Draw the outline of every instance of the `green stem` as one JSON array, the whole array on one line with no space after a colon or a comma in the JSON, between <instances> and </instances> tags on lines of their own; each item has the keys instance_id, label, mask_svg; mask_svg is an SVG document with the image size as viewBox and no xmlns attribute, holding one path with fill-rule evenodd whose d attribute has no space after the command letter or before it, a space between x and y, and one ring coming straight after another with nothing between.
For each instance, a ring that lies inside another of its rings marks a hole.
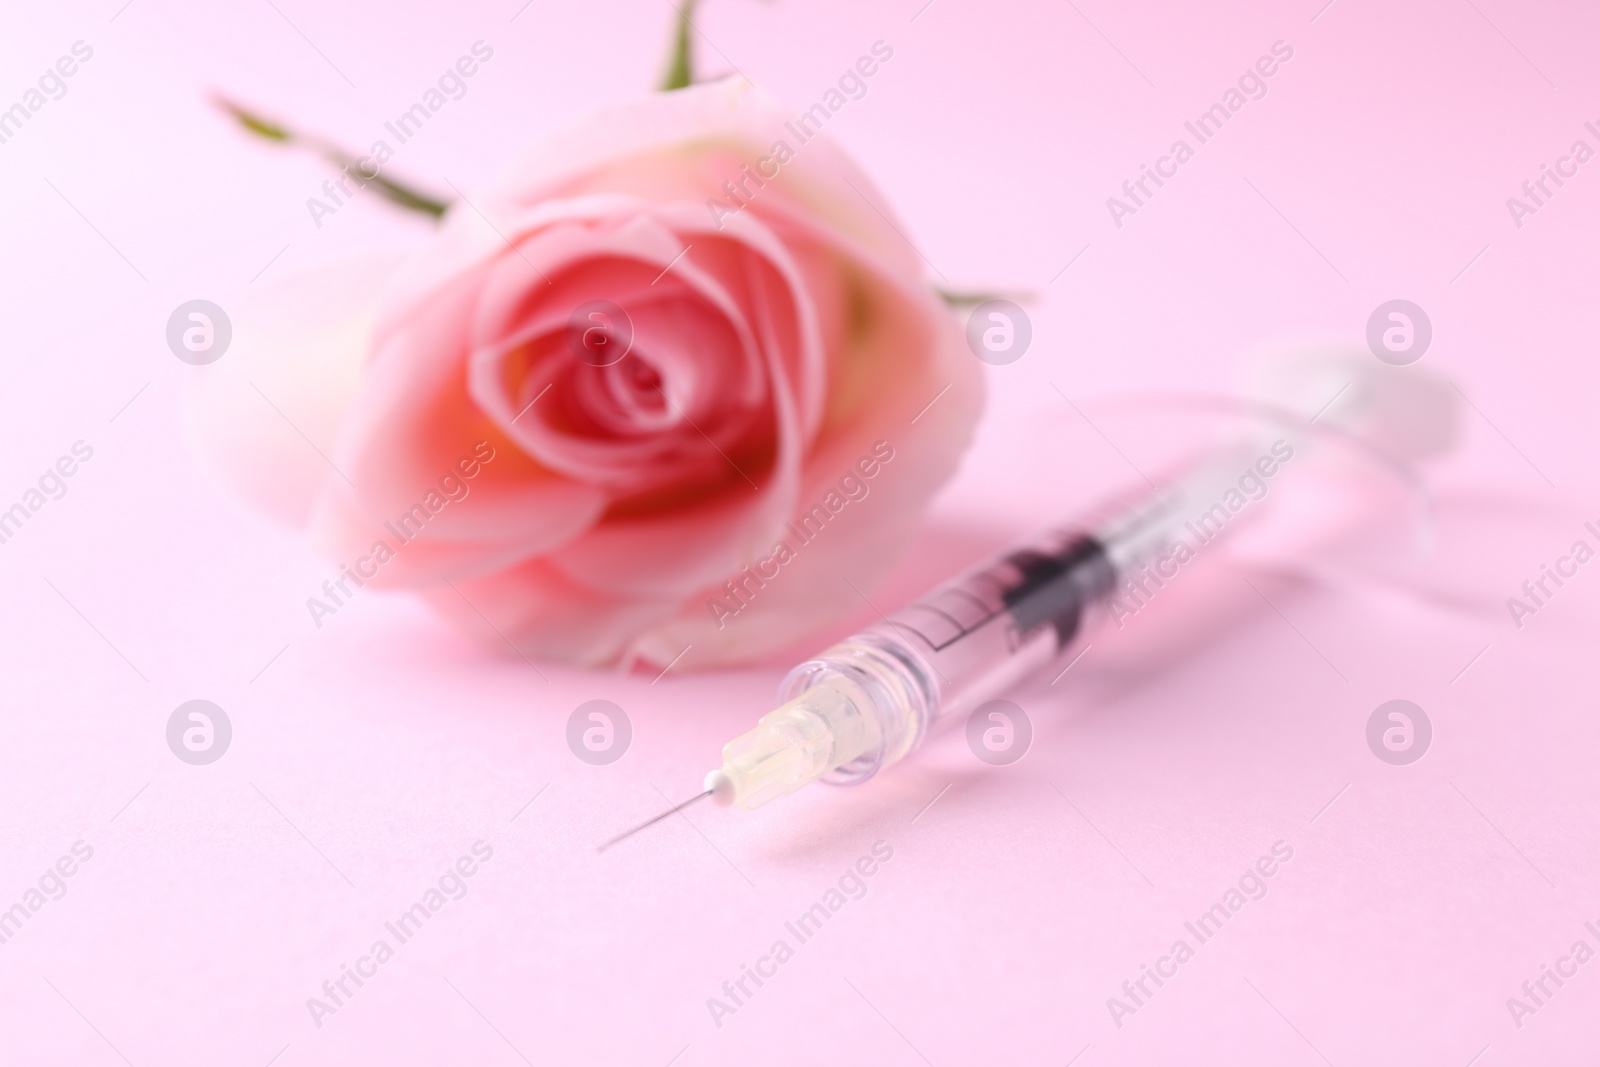
<instances>
[{"instance_id":1,"label":"green stem","mask_svg":"<svg viewBox=\"0 0 1600 1067\"><path fill-rule=\"evenodd\" d=\"M949 306L954 308L973 307L991 300L1004 299L1020 304L1031 303L1037 295L1031 292L979 291L957 291L935 286L935 293Z\"/></svg>"},{"instance_id":2,"label":"green stem","mask_svg":"<svg viewBox=\"0 0 1600 1067\"><path fill-rule=\"evenodd\" d=\"M370 175L360 165L360 158L339 146L311 135L303 134L251 112L227 99L217 95L215 102L249 132L264 139L288 146L298 146L314 152L344 172L350 174L360 185L373 185L381 195L399 207L439 219L449 207L449 202L428 195L399 182L376 174Z\"/></svg>"},{"instance_id":3,"label":"green stem","mask_svg":"<svg viewBox=\"0 0 1600 1067\"><path fill-rule=\"evenodd\" d=\"M428 215L436 219L442 217L449 206L448 202L431 197L402 184L376 174L369 177L364 169L360 168L358 159L334 145L318 145L317 149L325 159L340 169L352 173L360 183L373 185L381 195L399 207Z\"/></svg>"},{"instance_id":4,"label":"green stem","mask_svg":"<svg viewBox=\"0 0 1600 1067\"><path fill-rule=\"evenodd\" d=\"M692 43L691 35L694 30L690 19L699 0L679 0L681 6L677 6L678 16L668 65L661 87L661 91L671 91L687 87L694 82Z\"/></svg>"}]
</instances>

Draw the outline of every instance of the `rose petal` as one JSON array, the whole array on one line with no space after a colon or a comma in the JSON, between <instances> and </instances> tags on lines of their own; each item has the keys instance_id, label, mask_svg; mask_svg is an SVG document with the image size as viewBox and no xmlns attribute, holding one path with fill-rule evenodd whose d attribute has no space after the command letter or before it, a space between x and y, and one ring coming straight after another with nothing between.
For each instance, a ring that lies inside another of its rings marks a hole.
<instances>
[{"instance_id":1,"label":"rose petal","mask_svg":"<svg viewBox=\"0 0 1600 1067\"><path fill-rule=\"evenodd\" d=\"M221 480L246 496L253 505L292 525L304 525L331 471L329 461L346 412L360 389L368 341L386 290L404 256L402 252L386 251L339 259L308 270L260 281L231 313L233 340L221 360L190 372L190 394L186 409L186 431L192 451Z\"/></svg>"}]
</instances>

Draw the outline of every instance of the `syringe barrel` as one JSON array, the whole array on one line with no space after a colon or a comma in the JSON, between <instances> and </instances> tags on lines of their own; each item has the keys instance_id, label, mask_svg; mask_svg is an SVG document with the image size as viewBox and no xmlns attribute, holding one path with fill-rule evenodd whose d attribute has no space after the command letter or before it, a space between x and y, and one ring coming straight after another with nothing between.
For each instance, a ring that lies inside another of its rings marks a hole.
<instances>
[{"instance_id":1,"label":"syringe barrel","mask_svg":"<svg viewBox=\"0 0 1600 1067\"><path fill-rule=\"evenodd\" d=\"M1094 605L1111 596L1122 576L1170 549L1184 524L1224 492L1248 467L1257 445L1245 442L1215 451L1169 481L1113 503L1094 520L1050 532L1008 550L931 591L913 603L796 667L780 686L781 705L723 748L723 766L706 779L718 800L753 808L819 779L846 785L862 781L911 752L939 719L968 713L1048 664L1077 637Z\"/></svg>"},{"instance_id":2,"label":"syringe barrel","mask_svg":"<svg viewBox=\"0 0 1600 1067\"><path fill-rule=\"evenodd\" d=\"M1113 594L1122 576L1164 553L1178 540L1184 524L1227 491L1260 453L1261 442L1247 440L1214 450L1158 486L1149 486L1113 502L1082 523L1053 530L1009 549L935 589L908 606L796 667L780 685L780 700L790 703L819 685L854 694L842 705L855 711L849 719L857 743L839 749L824 779L841 785L862 781L914 749L937 720L970 712L1048 664L1077 637L1093 607Z\"/></svg>"},{"instance_id":3,"label":"syringe barrel","mask_svg":"<svg viewBox=\"0 0 1600 1067\"><path fill-rule=\"evenodd\" d=\"M843 784L863 780L915 748L929 728L941 718L963 714L1005 691L1050 661L1075 637L1090 606L1113 589L1116 573L1101 543L1079 531L1057 531L1012 548L939 587L881 621L794 668L780 689L780 699L788 702L815 686L836 684L846 677L872 696L870 715L877 720L881 743L831 771L825 780Z\"/></svg>"}]
</instances>

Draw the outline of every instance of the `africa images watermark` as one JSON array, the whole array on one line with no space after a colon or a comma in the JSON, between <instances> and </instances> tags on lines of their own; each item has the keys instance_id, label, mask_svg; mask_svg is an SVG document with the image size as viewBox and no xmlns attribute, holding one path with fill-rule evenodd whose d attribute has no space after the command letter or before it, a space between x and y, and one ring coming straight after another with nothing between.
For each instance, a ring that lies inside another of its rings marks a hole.
<instances>
[{"instance_id":1,"label":"africa images watermark","mask_svg":"<svg viewBox=\"0 0 1600 1067\"><path fill-rule=\"evenodd\" d=\"M1168 582L1177 578L1181 568L1196 558L1199 550L1215 539L1247 507L1266 498L1270 491L1270 481L1294 456L1294 447L1281 438L1240 473L1236 486L1226 489L1221 497L1184 524L1184 528L1194 540L1192 545L1176 534L1172 542L1158 557L1127 574L1108 603L1119 630L1125 625L1125 619L1138 614Z\"/></svg>"},{"instance_id":2,"label":"africa images watermark","mask_svg":"<svg viewBox=\"0 0 1600 1067\"><path fill-rule=\"evenodd\" d=\"M493 848L481 839L471 844L470 855L462 855L442 873L432 885L394 921L384 923L385 929L395 943L381 937L374 941L367 953L357 958L354 967L341 963L339 976L324 981L320 996L307 997L306 1005L312 1020L319 1030L327 1016L337 1014L367 982L378 975L379 967L394 959L397 949L416 935L427 922L450 902L462 900L468 893L468 881L494 856Z\"/></svg>"},{"instance_id":3,"label":"africa images watermark","mask_svg":"<svg viewBox=\"0 0 1600 1067\"><path fill-rule=\"evenodd\" d=\"M1520 996L1507 997L1506 1007L1518 1030L1522 1029L1528 1016L1536 1015L1569 980L1577 976L1580 967L1595 957L1595 950L1582 938L1573 943L1568 953L1557 958L1553 968L1542 963L1538 977L1523 982ZM1600 940L1600 928L1593 919L1583 923L1588 933Z\"/></svg>"},{"instance_id":4,"label":"africa images watermark","mask_svg":"<svg viewBox=\"0 0 1600 1067\"><path fill-rule=\"evenodd\" d=\"M767 155L760 158L754 166L743 164L738 181L728 180L722 184L728 201L708 197L706 205L717 228L721 231L725 219L741 212L764 186L778 176L783 166L795 157L798 146L802 146L821 132L823 126L849 102L861 100L868 92L868 80L877 73L881 64L887 63L894 55L894 49L881 39L871 45L870 55L863 55L837 79L836 86L826 90L819 101L801 113L796 120L784 122L785 128L796 138L796 147L781 139L774 142Z\"/></svg>"},{"instance_id":5,"label":"africa images watermark","mask_svg":"<svg viewBox=\"0 0 1600 1067\"><path fill-rule=\"evenodd\" d=\"M1571 545L1567 553L1556 558L1554 566L1542 563L1540 574L1535 578L1525 580L1522 587L1523 597L1509 597L1505 603L1512 620L1518 630L1523 629L1525 617L1535 615L1571 580L1579 575L1579 568L1596 556L1596 550L1585 540L1580 538ZM1600 527L1592 521L1584 523L1584 530L1600 544Z\"/></svg>"},{"instance_id":6,"label":"africa images watermark","mask_svg":"<svg viewBox=\"0 0 1600 1067\"><path fill-rule=\"evenodd\" d=\"M793 545L787 537L775 543L770 554L740 569L740 576L727 581L723 587L727 600L709 596L707 606L720 631L728 618L735 617L754 600L757 592L778 577L781 567L796 558L800 549L814 540L833 519L851 502L864 500L870 492L869 483L896 455L888 441L881 440L874 443L870 454L861 456L850 469L838 479L836 488L827 491L820 502L785 525L793 540Z\"/></svg>"},{"instance_id":7,"label":"africa images watermark","mask_svg":"<svg viewBox=\"0 0 1600 1067\"><path fill-rule=\"evenodd\" d=\"M353 582L359 588L378 576L382 566L394 558L400 549L422 534L428 523L450 504L464 501L470 493L470 483L496 456L495 448L486 441L478 441L469 455L461 457L452 470L441 477L436 488L430 488L419 501L392 521L384 521L383 526L397 541L392 547L386 539L377 539L365 554L349 564L340 564L341 577L325 581L322 588L327 601L315 596L307 598L306 605L312 620L319 630L323 624L323 618L337 613L355 594L346 583Z\"/></svg>"},{"instance_id":8,"label":"africa images watermark","mask_svg":"<svg viewBox=\"0 0 1600 1067\"><path fill-rule=\"evenodd\" d=\"M1280 64L1289 62L1294 56L1294 49L1282 39L1272 43L1270 54L1262 56L1238 78L1236 86L1226 90L1219 102L1213 104L1191 122L1184 122L1185 129L1195 138L1195 147L1182 137L1174 141L1167 154L1157 158L1154 167L1142 163L1139 177L1123 182L1122 191L1127 200L1114 196L1107 199L1106 204L1112 223L1120 230L1126 216L1135 214L1155 195L1149 184L1153 182L1157 190L1165 185L1164 179L1176 178L1180 166L1194 158L1198 146L1206 143L1218 134L1226 123L1250 101L1263 99L1269 92L1267 80L1278 72Z\"/></svg>"},{"instance_id":9,"label":"africa images watermark","mask_svg":"<svg viewBox=\"0 0 1600 1067\"><path fill-rule=\"evenodd\" d=\"M94 49L81 39L70 45L70 55L62 55L37 78L36 86L23 91L19 101L0 111L0 144L6 144L19 133L23 126L35 114L41 111L49 101L60 101L68 91L67 79L77 73L81 64L89 61L94 55Z\"/></svg>"},{"instance_id":10,"label":"africa images watermark","mask_svg":"<svg viewBox=\"0 0 1600 1067\"><path fill-rule=\"evenodd\" d=\"M93 848L81 839L70 846L70 854L64 854L37 879L36 886L25 890L18 901L0 913L0 946L8 943L21 929L23 925L50 902L62 899L68 892L67 879L73 876L94 854Z\"/></svg>"},{"instance_id":11,"label":"africa images watermark","mask_svg":"<svg viewBox=\"0 0 1600 1067\"><path fill-rule=\"evenodd\" d=\"M418 133L427 122L451 101L462 99L468 92L468 80L495 55L493 48L481 39L471 44L470 55L462 55L438 77L436 84L425 91L418 102L414 103L394 120L385 122L384 127L396 140L398 146L403 145ZM353 181L358 191L378 176L381 168L395 156L397 148L380 138L372 144L368 154L342 167L339 177L324 182L322 188L326 201L315 196L307 198L306 205L312 220L318 229L322 228L324 217L337 213L355 194L346 184Z\"/></svg>"},{"instance_id":12,"label":"africa images watermark","mask_svg":"<svg viewBox=\"0 0 1600 1067\"><path fill-rule=\"evenodd\" d=\"M1595 158L1595 149L1582 139L1576 139L1570 147L1568 153L1557 158L1553 167L1542 163L1539 176L1521 183L1523 197L1513 196L1507 198L1506 205L1512 221L1517 229L1523 228L1526 218L1536 214L1569 180L1578 176L1581 166ZM1600 128L1592 121L1585 121L1584 128L1600 142Z\"/></svg>"},{"instance_id":13,"label":"africa images watermark","mask_svg":"<svg viewBox=\"0 0 1600 1067\"><path fill-rule=\"evenodd\" d=\"M73 443L68 454L62 455L39 476L35 486L25 490L17 502L0 511L0 544L6 543L16 536L26 522L49 502L62 499L68 492L68 479L78 471L80 464L85 463L93 456L93 448L81 439Z\"/></svg>"},{"instance_id":14,"label":"africa images watermark","mask_svg":"<svg viewBox=\"0 0 1600 1067\"><path fill-rule=\"evenodd\" d=\"M1294 848L1281 839L1274 842L1268 855L1263 855L1237 879L1236 886L1226 890L1219 901L1213 904L1194 921L1184 923L1185 928L1194 938L1197 946L1202 946L1214 938L1231 918L1242 911L1248 902L1265 899L1269 889L1267 881L1294 857ZM1185 938L1176 939L1167 954L1157 958L1154 967L1142 963L1139 975L1122 983L1122 997L1112 996L1107 998L1107 1007L1117 1028L1122 1028L1125 1017L1137 1014L1165 984L1164 980L1174 978L1182 965L1195 957L1197 951Z\"/></svg>"},{"instance_id":15,"label":"africa images watermark","mask_svg":"<svg viewBox=\"0 0 1600 1067\"><path fill-rule=\"evenodd\" d=\"M806 943L816 936L828 920L852 901L859 901L868 894L868 880L894 857L894 849L880 839L872 844L869 855L860 856L817 901L795 919L784 923L785 931L795 939L795 945L791 946L786 938L780 937L770 946L768 953L757 958L754 967L741 963L739 977L724 981L721 991L725 999L714 996L707 998L706 1005L717 1030L723 1027L725 1018L736 1014L768 980L776 976L780 966L796 957L796 947Z\"/></svg>"}]
</instances>

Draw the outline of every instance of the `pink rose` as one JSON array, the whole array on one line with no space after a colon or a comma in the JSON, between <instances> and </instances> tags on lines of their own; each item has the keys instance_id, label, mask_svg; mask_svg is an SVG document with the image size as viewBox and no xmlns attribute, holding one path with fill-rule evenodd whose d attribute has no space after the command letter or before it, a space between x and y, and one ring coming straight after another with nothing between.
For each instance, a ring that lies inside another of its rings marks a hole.
<instances>
[{"instance_id":1,"label":"pink rose","mask_svg":"<svg viewBox=\"0 0 1600 1067\"><path fill-rule=\"evenodd\" d=\"M531 656L588 666L639 660L665 665L692 644L685 668L730 663L769 653L846 614L910 543L931 496L956 468L982 405L983 381L958 323L923 279L922 265L868 178L824 136L801 142L779 108L739 79L657 95L602 114L523 157L489 188L450 209L433 240L398 266L381 256L279 287L236 316L234 352L197 372L194 436L231 482L268 508L309 526L315 544L355 585L414 588L468 632Z\"/></svg>"}]
</instances>

